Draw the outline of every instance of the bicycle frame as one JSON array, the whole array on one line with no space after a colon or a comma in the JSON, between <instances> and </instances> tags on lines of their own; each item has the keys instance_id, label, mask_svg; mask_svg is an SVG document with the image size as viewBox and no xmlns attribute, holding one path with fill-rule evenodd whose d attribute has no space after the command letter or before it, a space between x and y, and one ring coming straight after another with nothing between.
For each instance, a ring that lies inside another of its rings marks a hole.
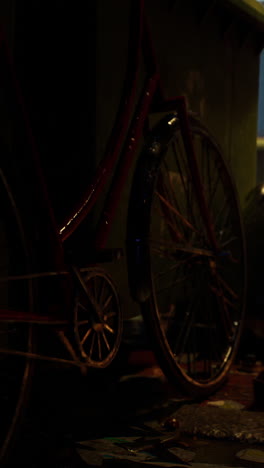
<instances>
[{"instance_id":1,"label":"bicycle frame","mask_svg":"<svg viewBox=\"0 0 264 468\"><path fill-rule=\"evenodd\" d=\"M133 0L131 6L129 48L128 56L130 57L127 68L123 93L116 119L107 147L105 155L97 170L93 180L86 192L81 202L58 230L62 241L66 240L78 227L94 205L119 156L119 164L114 176L112 183L96 234L96 246L98 250L105 246L114 218L119 199L135 154L135 150L141 135L148 115L150 111L160 112L177 110L182 127L184 139L190 159L191 170L194 178L198 196L209 237L216 250L217 246L210 219L204 196L195 156L191 140L191 135L188 123L187 108L184 96L166 99L162 89L160 75L145 14L144 0ZM142 50L147 76L129 128L128 127L138 84L141 50ZM121 155L120 152L125 135L127 135Z\"/></svg>"},{"instance_id":2,"label":"bicycle frame","mask_svg":"<svg viewBox=\"0 0 264 468\"><path fill-rule=\"evenodd\" d=\"M204 396L215 390L225 378L234 358L240 336L245 300L245 264L243 229L234 186L220 150L205 126L188 113L185 96L166 99L146 19L144 0L130 0L131 7L128 61L121 101L104 156L81 200L62 225L58 225L35 140L7 44L0 30L0 53L4 53L5 63L0 78L0 102L7 115L7 135L2 135L9 151L4 151L0 167L1 194L3 218L1 222L1 283L6 283L1 291L0 326L2 335L0 353L6 357L2 362L3 393L1 399L4 409L1 425L0 460L5 459L19 424L33 374L33 362L39 360L76 366L85 376L90 368L104 369L115 359L122 343L123 310L118 289L107 270L97 265L117 259L122 248L106 249L108 238L132 163L136 162L127 210L127 233L126 242L128 290L133 300L138 302L153 341L155 355L169 381L178 383L190 393ZM89 236L90 242L76 242L83 236L90 212L95 205L106 183L110 185L97 226ZM146 142L137 162L135 156L145 130L147 134ZM156 112L160 122L149 130L149 115ZM236 262L235 281L229 281L230 273L227 266ZM143 57L146 77L142 87L139 77ZM4 93L11 84L11 96L6 99ZM51 332L56 334L57 342L49 341ZM80 263L73 257L79 254L83 257ZM224 219L216 223L220 211ZM39 337L37 325L43 327ZM10 363L9 356L15 357L14 363ZM232 250L235 239L235 258ZM234 217L234 225L228 219ZM82 225L82 233L76 232Z\"/></svg>"},{"instance_id":3,"label":"bicycle frame","mask_svg":"<svg viewBox=\"0 0 264 468\"><path fill-rule=\"evenodd\" d=\"M70 214L61 226L57 226L53 210L42 171L36 146L22 96L4 38L0 38L1 45L5 47L7 62L10 69L15 93L23 118L28 139L31 146L36 177L39 182L42 203L52 231L50 238L52 251L54 252L55 265L58 275L66 274L63 247L63 242L71 236L81 224L95 204L117 161L118 163L100 219L95 238L95 246L98 251L105 247L114 219L119 200L130 168L135 156L135 152L150 112L156 112L173 111L177 113L190 166L194 185L209 239L213 247L217 251L217 244L205 199L192 142L185 97L182 96L166 99L163 92L158 67L146 18L144 0L132 0L131 5L130 28L128 62L122 98L110 138L102 161L98 167L92 181L83 196L82 200ZM137 88L141 54L143 54L146 76L145 82L131 119ZM53 316L47 316L43 323L51 323L57 319ZM6 315L0 311L0 320L5 319ZM24 320L30 320L30 316L24 313ZM16 319L11 312L11 318ZM39 317L34 319L39 321Z\"/></svg>"}]
</instances>

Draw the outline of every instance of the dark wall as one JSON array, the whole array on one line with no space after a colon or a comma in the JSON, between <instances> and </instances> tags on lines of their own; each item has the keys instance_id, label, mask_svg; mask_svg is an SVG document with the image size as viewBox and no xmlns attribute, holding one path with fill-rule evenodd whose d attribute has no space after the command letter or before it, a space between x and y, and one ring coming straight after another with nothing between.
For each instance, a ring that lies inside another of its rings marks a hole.
<instances>
[{"instance_id":1,"label":"dark wall","mask_svg":"<svg viewBox=\"0 0 264 468\"><path fill-rule=\"evenodd\" d=\"M234 17L233 12L223 11L221 2L214 2L191 0L146 0L146 8L165 92L169 96L186 95L191 110L197 113L222 147L226 158L232 167L242 204L244 204L246 196L256 183L256 149L259 54L254 29L238 17ZM114 119L121 94L127 56L129 1L119 0L97 0L97 78L96 89L97 103L96 136L97 159L101 159ZM127 182L108 245L114 247L123 245L126 234L126 217L128 196L130 187ZM123 271L116 269L116 276L120 289L126 291L126 275ZM123 293L126 315L134 308ZM210 4L216 6L204 12L204 7Z\"/></svg>"},{"instance_id":2,"label":"dark wall","mask_svg":"<svg viewBox=\"0 0 264 468\"><path fill-rule=\"evenodd\" d=\"M93 170L95 147L95 30L95 1L77 2L58 0L47 1L39 0L18 0L15 5L14 50L18 73L33 129L49 184L59 219L63 218L69 207L74 205Z\"/></svg>"},{"instance_id":3,"label":"dark wall","mask_svg":"<svg viewBox=\"0 0 264 468\"><path fill-rule=\"evenodd\" d=\"M215 8L208 8L206 15L201 14L206 4L211 3L201 0L146 0L146 8L165 91L168 96L175 96L184 94L187 98L191 110L197 113L221 145L226 156L231 165L235 175L242 204L247 194L256 184L256 148L259 58L256 39L257 31L242 18L222 8L221 2L215 2ZM97 152L101 155L112 124L117 104L120 97L126 57L127 46L129 2L121 0L97 0L97 108L101 109L105 103L103 114L98 112L97 125Z\"/></svg>"},{"instance_id":4,"label":"dark wall","mask_svg":"<svg viewBox=\"0 0 264 468\"><path fill-rule=\"evenodd\" d=\"M74 3L63 0L44 1L40 0L4 0L1 15L14 37L13 41L19 78L25 95L33 128L59 215L63 217L67 205L73 206L94 169L95 163L101 159L114 119L121 93L127 55L129 0L92 0ZM226 16L219 10L213 10L200 22L196 6L205 3L191 0L152 0L146 2L148 17L152 32L166 92L170 95L186 94L191 110L196 111L222 145L234 171L242 203L250 189L255 185L256 171L256 131L259 57L255 50L254 32L250 31L247 39L247 25Z\"/></svg>"},{"instance_id":5,"label":"dark wall","mask_svg":"<svg viewBox=\"0 0 264 468\"><path fill-rule=\"evenodd\" d=\"M19 77L28 107L30 117L59 219L73 206L94 169L95 162L101 159L111 130L121 94L127 56L128 22L130 0L90 0L74 2L63 0L5 0L2 18L6 18L10 38L13 42ZM234 172L242 203L246 195L256 182L256 144L259 59L254 38L254 31L250 31L237 19L233 20L232 15L220 14L221 2L216 2L219 10L211 9L202 21L196 6L205 3L194 0L146 0L146 7L165 89L168 95L186 94L191 110L196 111L221 144ZM115 247L123 246L126 232L126 217L129 183L126 187L108 245ZM121 269L114 265L115 274L124 302L127 288L124 262ZM125 302L124 307L127 315L134 305Z\"/></svg>"}]
</instances>

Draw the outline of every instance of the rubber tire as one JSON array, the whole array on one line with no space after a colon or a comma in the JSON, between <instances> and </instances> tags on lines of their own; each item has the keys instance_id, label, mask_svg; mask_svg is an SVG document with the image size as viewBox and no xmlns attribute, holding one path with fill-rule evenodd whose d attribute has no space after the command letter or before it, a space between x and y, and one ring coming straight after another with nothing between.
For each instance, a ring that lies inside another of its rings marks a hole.
<instances>
[{"instance_id":1,"label":"rubber tire","mask_svg":"<svg viewBox=\"0 0 264 468\"><path fill-rule=\"evenodd\" d=\"M151 132L144 148L139 157L132 184L128 212L127 235L127 255L129 283L132 297L141 304L141 308L157 359L169 381L190 395L198 398L207 396L219 388L226 379L231 366L234 361L239 343L244 320L246 289L246 272L245 239L237 192L233 179L222 156L219 147L207 130L198 120L190 115L190 124L193 131L202 133L212 144L217 149L222 167L229 185L227 188L232 195L239 225L242 260L243 279L239 326L231 352L220 373L209 382L201 383L189 378L177 363L163 334L159 317L152 278L150 250L148 240L151 218L151 209L158 173L163 160L166 156L167 149L176 132L180 132L180 126L176 115L170 114L160 121Z\"/></svg>"}]
</instances>

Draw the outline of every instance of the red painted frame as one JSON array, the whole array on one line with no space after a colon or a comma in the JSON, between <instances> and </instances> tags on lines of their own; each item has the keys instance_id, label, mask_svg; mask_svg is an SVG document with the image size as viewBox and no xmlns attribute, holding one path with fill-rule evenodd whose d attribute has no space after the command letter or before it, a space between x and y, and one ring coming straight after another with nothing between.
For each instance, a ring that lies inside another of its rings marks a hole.
<instances>
[{"instance_id":1,"label":"red painted frame","mask_svg":"<svg viewBox=\"0 0 264 468\"><path fill-rule=\"evenodd\" d=\"M65 221L59 231L62 241L68 238L78 227L94 205L98 198L101 189L107 180L119 156L120 156L120 163L114 177L100 221L96 235L96 247L99 249L104 247L113 222L116 210L122 190L127 178L128 172L134 159L135 152L147 117L151 109L159 112L177 110L182 127L183 137L186 143L195 184L199 195L200 203L204 219L205 219L209 237L213 246L217 248L212 226L208 221L210 217L206 205L191 138L188 122L187 109L184 97L165 99L161 84L161 80L144 9L144 0L132 0L131 5L129 48L128 56L130 57L126 73L123 95L112 133L109 140L105 155L96 173L81 202ZM128 128L137 89L139 69L142 49L147 76L130 125ZM127 135L122 153L120 151L125 135Z\"/></svg>"},{"instance_id":2,"label":"red painted frame","mask_svg":"<svg viewBox=\"0 0 264 468\"><path fill-rule=\"evenodd\" d=\"M95 237L96 249L101 249L105 246L114 218L120 197L130 168L135 156L135 152L147 118L150 112L176 111L178 117L193 177L193 181L209 238L213 247L217 250L217 245L212 224L206 204L192 141L185 98L179 97L165 99L163 92L157 63L145 15L144 0L131 0L131 6L129 47L129 58L124 85L123 93L113 129L102 161L98 167L91 183L85 192L82 199L78 205L61 226L57 226L53 210L42 171L36 146L20 89L15 75L13 66L4 37L0 37L0 45L4 46L11 73L12 80L16 96L25 125L25 129L32 148L32 161L39 184L42 206L51 227L50 246L53 250L55 267L59 270L65 269L63 242L70 237L81 224L95 204L117 161L118 165L108 194ZM138 77L142 52L146 71L146 79L131 120L132 109L134 105L138 84ZM1 320L13 318L15 320L21 318L9 311L0 311ZM54 316L46 316L47 321L57 320ZM24 319L31 320L35 317L24 314Z\"/></svg>"}]
</instances>

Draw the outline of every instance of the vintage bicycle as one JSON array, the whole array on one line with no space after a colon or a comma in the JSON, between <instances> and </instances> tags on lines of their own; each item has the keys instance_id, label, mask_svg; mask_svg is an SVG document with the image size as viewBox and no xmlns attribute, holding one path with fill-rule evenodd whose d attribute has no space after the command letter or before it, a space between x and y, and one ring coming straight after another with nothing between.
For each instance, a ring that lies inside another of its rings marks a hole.
<instances>
[{"instance_id":1,"label":"vintage bicycle","mask_svg":"<svg viewBox=\"0 0 264 468\"><path fill-rule=\"evenodd\" d=\"M131 6L128 64L122 99L105 154L76 209L69 213L64 223L59 225L54 213L28 117L5 39L1 37L1 52L6 61L1 80L14 91L2 97L10 112L10 146L1 150L1 272L0 276L1 298L0 317L1 329L0 362L1 428L1 460L5 459L13 440L27 399L36 361L43 360L79 367L82 372L92 367L105 368L116 358L122 335L122 315L118 290L112 278L100 265L107 262L117 261L124 253L121 248L109 249L107 243L119 201L139 144L143 136L145 141L137 161L132 183L127 218L126 258L131 296L141 307L158 360L169 380L194 396L203 397L214 391L226 378L238 346L243 320L245 296L245 251L243 230L236 188L218 144L198 119L188 110L185 97L165 98L146 18L143 0L134 0ZM90 245L84 245L81 261L75 253L72 240L95 205L106 182L112 181ZM45 330L57 337L68 355L55 355L49 348L49 337L38 347L39 330ZM146 77L136 106L139 71L143 56ZM155 113L156 122L151 126L150 118Z\"/></svg>"}]
</instances>

